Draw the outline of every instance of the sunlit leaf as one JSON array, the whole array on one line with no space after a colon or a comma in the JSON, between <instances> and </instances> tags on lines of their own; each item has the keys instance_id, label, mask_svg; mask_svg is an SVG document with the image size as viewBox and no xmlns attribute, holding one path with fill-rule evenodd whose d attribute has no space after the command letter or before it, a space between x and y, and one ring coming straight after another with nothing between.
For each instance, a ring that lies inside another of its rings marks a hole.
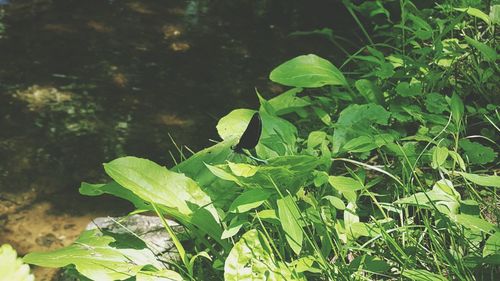
<instances>
[{"instance_id":1,"label":"sunlit leaf","mask_svg":"<svg viewBox=\"0 0 500 281\"><path fill-rule=\"evenodd\" d=\"M495 255L500 254L500 232L498 231L497 231L486 240L485 245L483 249L483 257L485 257L489 255Z\"/></svg>"},{"instance_id":2,"label":"sunlit leaf","mask_svg":"<svg viewBox=\"0 0 500 281\"><path fill-rule=\"evenodd\" d=\"M364 189L364 185L360 182L359 181L349 177L341 176L330 176L329 179L329 183L336 189L341 192L350 191L355 191Z\"/></svg>"},{"instance_id":3,"label":"sunlit leaf","mask_svg":"<svg viewBox=\"0 0 500 281\"><path fill-rule=\"evenodd\" d=\"M295 204L293 197L289 195L281 199L277 199L278 211L278 215L280 219L283 229L286 235L286 239L288 243L291 248L297 255L301 252L303 240L303 232L300 222L301 218L300 213Z\"/></svg>"},{"instance_id":4,"label":"sunlit leaf","mask_svg":"<svg viewBox=\"0 0 500 281\"><path fill-rule=\"evenodd\" d=\"M254 110L244 109L235 109L225 116L220 119L216 127L219 135L223 140L239 139L243 133L246 129L250 120L255 112Z\"/></svg>"},{"instance_id":5,"label":"sunlit leaf","mask_svg":"<svg viewBox=\"0 0 500 281\"><path fill-rule=\"evenodd\" d=\"M305 99L297 96L297 94L301 92L303 88L293 88L273 98L268 101L270 105L274 108L276 115L282 115L297 111L297 110L305 107L311 105L311 103Z\"/></svg>"},{"instance_id":6,"label":"sunlit leaf","mask_svg":"<svg viewBox=\"0 0 500 281\"><path fill-rule=\"evenodd\" d=\"M491 22L490 17L480 10L472 7L467 7L469 8L455 8L455 10L465 12L470 15L478 18L482 20L489 25L491 24Z\"/></svg>"},{"instance_id":7,"label":"sunlit leaf","mask_svg":"<svg viewBox=\"0 0 500 281\"><path fill-rule=\"evenodd\" d=\"M139 273L144 266L151 265L158 269L164 268L149 249L142 249L116 248L109 245L116 241L113 237L107 236L103 236L99 230L90 230L82 233L75 243L67 247L48 252L36 252L28 254L24 257L24 261L31 264L47 267L62 267L73 264L80 274L93 280L111 281L116 280L125 280Z\"/></svg>"},{"instance_id":8,"label":"sunlit leaf","mask_svg":"<svg viewBox=\"0 0 500 281\"><path fill-rule=\"evenodd\" d=\"M475 216L464 214L459 214L455 216L455 221L465 227L474 230L479 230L483 232L489 232L497 230L495 226L491 223L477 216Z\"/></svg>"},{"instance_id":9,"label":"sunlit leaf","mask_svg":"<svg viewBox=\"0 0 500 281\"><path fill-rule=\"evenodd\" d=\"M34 275L31 274L29 265L23 263L22 259L17 257L16 251L8 244L5 244L0 247L0 281L34 281Z\"/></svg>"},{"instance_id":10,"label":"sunlit leaf","mask_svg":"<svg viewBox=\"0 0 500 281\"><path fill-rule=\"evenodd\" d=\"M265 237L256 230L250 230L241 237L231 250L225 262L224 269L224 281L256 281L265 280L272 281L305 280L303 276L298 274L293 275L287 267L278 263L275 259L271 251L269 243Z\"/></svg>"},{"instance_id":11,"label":"sunlit leaf","mask_svg":"<svg viewBox=\"0 0 500 281\"><path fill-rule=\"evenodd\" d=\"M460 176L461 175L468 180L478 185L485 186L496 187L500 187L500 176L492 175L481 175L462 172L460 172Z\"/></svg>"},{"instance_id":12,"label":"sunlit leaf","mask_svg":"<svg viewBox=\"0 0 500 281\"><path fill-rule=\"evenodd\" d=\"M302 55L288 61L275 68L270 75L270 80L284 85L296 87L311 88L321 87L327 85L347 85L347 81L341 72L331 62L312 54L307 55Z\"/></svg>"},{"instance_id":13,"label":"sunlit leaf","mask_svg":"<svg viewBox=\"0 0 500 281\"><path fill-rule=\"evenodd\" d=\"M262 189L254 189L246 191L236 198L229 208L229 212L241 213L248 212L248 211L258 207L264 203L269 197L271 193Z\"/></svg>"}]
</instances>

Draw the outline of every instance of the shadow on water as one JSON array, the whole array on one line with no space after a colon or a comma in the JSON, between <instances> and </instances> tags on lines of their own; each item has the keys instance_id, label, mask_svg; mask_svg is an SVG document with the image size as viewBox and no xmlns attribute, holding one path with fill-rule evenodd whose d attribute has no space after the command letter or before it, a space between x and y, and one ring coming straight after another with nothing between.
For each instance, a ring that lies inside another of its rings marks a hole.
<instances>
[{"instance_id":1,"label":"shadow on water","mask_svg":"<svg viewBox=\"0 0 500 281\"><path fill-rule=\"evenodd\" d=\"M327 57L336 51L326 39L315 37L289 38L290 32L330 27L350 36L357 36L356 27L339 1L253 1L249 0L227 1L194 0L190 1L130 0L0 0L0 205L0 215L8 222L7 214L41 201L51 202L47 212L80 215L99 212L110 214L127 210L127 206L117 200L79 197L77 190L80 181L101 182L106 180L100 164L123 155L145 157L167 166L174 165L169 151L178 156L169 135L179 144L197 150L210 144L208 139L217 139L215 128L217 120L235 107L257 107L254 88L269 97L284 89L269 82L267 76L272 68L287 59L300 54L313 52ZM3 239L0 226L0 244Z\"/></svg>"}]
</instances>

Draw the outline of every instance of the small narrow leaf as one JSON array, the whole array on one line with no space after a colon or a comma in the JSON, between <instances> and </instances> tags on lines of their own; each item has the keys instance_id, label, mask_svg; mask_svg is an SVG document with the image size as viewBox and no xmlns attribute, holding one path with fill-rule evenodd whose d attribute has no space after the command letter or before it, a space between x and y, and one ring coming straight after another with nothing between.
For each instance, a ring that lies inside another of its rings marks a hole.
<instances>
[{"instance_id":1,"label":"small narrow leaf","mask_svg":"<svg viewBox=\"0 0 500 281\"><path fill-rule=\"evenodd\" d=\"M286 235L286 239L288 243L294 252L298 255L300 254L302 248L303 238L303 232L302 228L299 223L300 219L300 211L296 207L295 203L292 196L288 195L282 199L277 199L278 211L278 215L282 224L283 229Z\"/></svg>"}]
</instances>

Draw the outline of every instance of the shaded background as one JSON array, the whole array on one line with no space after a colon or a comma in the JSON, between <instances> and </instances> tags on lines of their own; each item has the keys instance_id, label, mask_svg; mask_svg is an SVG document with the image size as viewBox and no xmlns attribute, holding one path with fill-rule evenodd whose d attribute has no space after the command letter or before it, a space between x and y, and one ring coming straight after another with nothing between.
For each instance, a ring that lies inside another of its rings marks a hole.
<instances>
[{"instance_id":1,"label":"shaded background","mask_svg":"<svg viewBox=\"0 0 500 281\"><path fill-rule=\"evenodd\" d=\"M95 216L124 214L131 207L126 203L110 197L93 198L80 196L77 191L81 181L106 182L101 164L124 155L144 157L168 167L174 165L170 154L179 155L170 137L180 146L187 146L195 151L210 145L209 139L217 139L215 127L217 120L236 107L257 107L256 88L267 98L279 93L284 89L268 81L268 74L277 65L299 54L315 53L339 64L345 56L322 36L289 36L291 32L327 28L362 45L358 29L340 1L322 0L231 0L224 1L138 0L0 0L0 243L10 243L22 254L30 251L58 248L71 242L91 219ZM37 269L36 273L41 280L50 280L52 272Z\"/></svg>"}]
</instances>

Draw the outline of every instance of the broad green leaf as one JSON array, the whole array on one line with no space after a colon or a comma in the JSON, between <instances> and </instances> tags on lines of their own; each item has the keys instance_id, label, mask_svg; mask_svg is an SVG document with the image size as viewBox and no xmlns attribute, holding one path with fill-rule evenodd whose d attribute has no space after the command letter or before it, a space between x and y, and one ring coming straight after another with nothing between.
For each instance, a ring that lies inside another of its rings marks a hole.
<instances>
[{"instance_id":1,"label":"broad green leaf","mask_svg":"<svg viewBox=\"0 0 500 281\"><path fill-rule=\"evenodd\" d=\"M303 242L303 231L300 222L301 218L300 213L295 204L294 200L292 196L289 195L285 197L277 200L278 211L278 215L280 219L282 226L286 236L286 239L291 248L295 253L295 254L299 255L301 251Z\"/></svg>"},{"instance_id":2,"label":"broad green leaf","mask_svg":"<svg viewBox=\"0 0 500 281\"><path fill-rule=\"evenodd\" d=\"M314 112L319 119L326 125L328 126L331 125L331 119L330 115L326 111L319 107L313 107Z\"/></svg>"},{"instance_id":3,"label":"broad green leaf","mask_svg":"<svg viewBox=\"0 0 500 281\"><path fill-rule=\"evenodd\" d=\"M323 142L326 138L326 132L322 131L311 131L309 135L307 141L307 146L309 149L313 149L322 144Z\"/></svg>"},{"instance_id":4,"label":"broad green leaf","mask_svg":"<svg viewBox=\"0 0 500 281\"><path fill-rule=\"evenodd\" d=\"M341 176L330 176L329 179L329 183L337 190L341 192L350 191L354 191L361 190L365 188L363 184L357 180L354 179L349 177Z\"/></svg>"},{"instance_id":5,"label":"broad green leaf","mask_svg":"<svg viewBox=\"0 0 500 281\"><path fill-rule=\"evenodd\" d=\"M280 221L277 215L276 216L276 211L273 209L266 209L268 210L263 210L259 211L256 215L259 219L275 224L280 224Z\"/></svg>"},{"instance_id":6,"label":"broad green leaf","mask_svg":"<svg viewBox=\"0 0 500 281\"><path fill-rule=\"evenodd\" d=\"M374 124L384 125L388 124L390 113L381 106L374 104L369 104L359 105L355 104L349 106L343 110L340 114L334 130L332 145L333 145L332 151L337 154L341 147L349 140L364 135L374 134L375 133L371 128Z\"/></svg>"},{"instance_id":7,"label":"broad green leaf","mask_svg":"<svg viewBox=\"0 0 500 281\"><path fill-rule=\"evenodd\" d=\"M500 24L500 5L496 4L498 5L491 5L489 17L492 23L495 24Z\"/></svg>"},{"instance_id":8,"label":"broad green leaf","mask_svg":"<svg viewBox=\"0 0 500 281\"><path fill-rule=\"evenodd\" d=\"M22 259L17 257L16 251L8 244L5 244L0 247L0 281L34 281L34 275L31 274L29 265L23 263Z\"/></svg>"},{"instance_id":9,"label":"broad green leaf","mask_svg":"<svg viewBox=\"0 0 500 281\"><path fill-rule=\"evenodd\" d=\"M280 65L273 70L270 75L270 80L274 82L288 86L307 88L312 88L321 87L327 85L347 85L347 82L345 78L338 68L328 61L313 54L309 54L296 57Z\"/></svg>"},{"instance_id":10,"label":"broad green leaf","mask_svg":"<svg viewBox=\"0 0 500 281\"><path fill-rule=\"evenodd\" d=\"M465 171L466 170L466 166L464 161L462 157L457 153L454 151L449 151L449 154L453 159L456 164L457 162L461 170Z\"/></svg>"},{"instance_id":11,"label":"broad green leaf","mask_svg":"<svg viewBox=\"0 0 500 281\"><path fill-rule=\"evenodd\" d=\"M229 162L228 165L231 171L235 176L242 177L250 177L256 174L260 167L252 165L243 163L235 163Z\"/></svg>"},{"instance_id":12,"label":"broad green leaf","mask_svg":"<svg viewBox=\"0 0 500 281\"><path fill-rule=\"evenodd\" d=\"M346 234L350 239L355 239L358 237L357 232L353 231L354 225L354 224L359 223L359 217L356 213L357 207L356 203L352 202L349 202L346 208L343 213L344 223Z\"/></svg>"},{"instance_id":13,"label":"broad green leaf","mask_svg":"<svg viewBox=\"0 0 500 281\"><path fill-rule=\"evenodd\" d=\"M271 106L272 106L274 110L277 115L282 115L297 111L298 110L307 106L311 105L311 102L303 98L297 97L298 93L302 92L302 88L293 88L273 98L268 101Z\"/></svg>"},{"instance_id":14,"label":"broad green leaf","mask_svg":"<svg viewBox=\"0 0 500 281\"><path fill-rule=\"evenodd\" d=\"M465 36L465 41L466 39L467 43L479 50L486 60L491 62L495 62L497 58L497 53L495 49L485 44L467 36Z\"/></svg>"},{"instance_id":15,"label":"broad green leaf","mask_svg":"<svg viewBox=\"0 0 500 281\"><path fill-rule=\"evenodd\" d=\"M196 182L182 174L172 172L161 166L149 160L133 157L123 157L112 161L104 165L106 173L122 186L128 189L143 200L175 209L185 215L191 215L195 210L192 206L198 206L195 208L206 208L213 216L218 221L218 216L209 196L200 188Z\"/></svg>"},{"instance_id":16,"label":"broad green leaf","mask_svg":"<svg viewBox=\"0 0 500 281\"><path fill-rule=\"evenodd\" d=\"M258 231L254 229L244 234L231 250L225 262L224 269L224 281L259 281L264 280L271 281L306 280L303 276L299 274L293 275L287 267L276 262L274 257L271 251L269 243L263 235Z\"/></svg>"},{"instance_id":17,"label":"broad green leaf","mask_svg":"<svg viewBox=\"0 0 500 281\"><path fill-rule=\"evenodd\" d=\"M311 255L303 257L302 257L291 262L289 265L290 266L294 267L296 272L306 272L306 271L314 273L321 273L321 269L318 268L314 266L314 263L317 262L317 258Z\"/></svg>"},{"instance_id":18,"label":"broad green leaf","mask_svg":"<svg viewBox=\"0 0 500 281\"><path fill-rule=\"evenodd\" d=\"M437 146L433 151L432 160L432 168L435 169L436 169L442 166L445 162L449 155L449 152L447 148L445 147L441 147Z\"/></svg>"},{"instance_id":19,"label":"broad green leaf","mask_svg":"<svg viewBox=\"0 0 500 281\"><path fill-rule=\"evenodd\" d=\"M374 139L370 136L360 136L350 140L342 147L342 151L354 153L358 153L367 152L377 148L378 146Z\"/></svg>"},{"instance_id":20,"label":"broad green leaf","mask_svg":"<svg viewBox=\"0 0 500 281\"><path fill-rule=\"evenodd\" d=\"M486 164L494 161L497 157L497 153L491 148L483 145L477 142L472 142L467 139L463 139L459 141L459 146L464 150L468 160L472 164Z\"/></svg>"},{"instance_id":21,"label":"broad green leaf","mask_svg":"<svg viewBox=\"0 0 500 281\"><path fill-rule=\"evenodd\" d=\"M260 206L270 197L271 193L262 189L253 189L246 191L236 198L229 208L229 212L240 213L244 213L249 211Z\"/></svg>"},{"instance_id":22,"label":"broad green leaf","mask_svg":"<svg viewBox=\"0 0 500 281\"><path fill-rule=\"evenodd\" d=\"M425 95L425 105L427 110L431 113L440 114L444 111L449 110L449 106L445 98L442 94L436 93L429 93Z\"/></svg>"},{"instance_id":23,"label":"broad green leaf","mask_svg":"<svg viewBox=\"0 0 500 281\"><path fill-rule=\"evenodd\" d=\"M464 105L462 101L459 96L455 93L454 93L451 98L450 100L450 104L452 115L453 121L454 119L455 124L460 124L464 114Z\"/></svg>"},{"instance_id":24,"label":"broad green leaf","mask_svg":"<svg viewBox=\"0 0 500 281\"><path fill-rule=\"evenodd\" d=\"M232 237L237 234L242 227L246 222L247 221L239 221L235 220L237 221L232 222L227 229L224 230L221 236L221 239L226 239Z\"/></svg>"},{"instance_id":25,"label":"broad green leaf","mask_svg":"<svg viewBox=\"0 0 500 281\"><path fill-rule=\"evenodd\" d=\"M412 195L398 200L393 203L396 204L406 204L415 205L421 208L426 208L431 209L435 208L442 213L450 215L454 215L457 214L460 207L460 195L454 188L451 182L447 180L443 180L437 182L433 187L432 191L422 192L416 193Z\"/></svg>"},{"instance_id":26,"label":"broad green leaf","mask_svg":"<svg viewBox=\"0 0 500 281\"><path fill-rule=\"evenodd\" d=\"M294 153L296 149L295 147L297 135L297 129L293 124L286 120L277 116L274 114L267 111L263 105L268 102L260 98L261 105L260 112L262 123L262 132L259 143L256 147L256 151L259 158L266 159L278 156L290 154Z\"/></svg>"},{"instance_id":27,"label":"broad green leaf","mask_svg":"<svg viewBox=\"0 0 500 281\"><path fill-rule=\"evenodd\" d=\"M73 264L79 273L90 279L103 281L124 280L136 275L145 265L151 265L158 269L162 269L163 265L158 261L153 253L148 249L115 248L109 245L116 241L113 237L107 236L103 236L99 230L89 230L82 233L75 243L67 247L52 251L43 253L39 252L30 253L23 258L25 262L36 265L46 267L62 267Z\"/></svg>"},{"instance_id":28,"label":"broad green leaf","mask_svg":"<svg viewBox=\"0 0 500 281\"><path fill-rule=\"evenodd\" d=\"M475 216L464 214L459 214L455 216L455 221L461 225L467 228L474 230L479 230L486 233L497 230L496 229L496 227L491 223L477 216Z\"/></svg>"},{"instance_id":29,"label":"broad green leaf","mask_svg":"<svg viewBox=\"0 0 500 281\"><path fill-rule=\"evenodd\" d=\"M440 275L421 269L418 269L414 270L406 270L401 273L405 277L415 281L447 281L448 279Z\"/></svg>"},{"instance_id":30,"label":"broad green leaf","mask_svg":"<svg viewBox=\"0 0 500 281\"><path fill-rule=\"evenodd\" d=\"M500 254L500 232L498 231L497 231L487 239L485 245L483 249L483 257L485 257L491 255L496 255Z\"/></svg>"},{"instance_id":31,"label":"broad green leaf","mask_svg":"<svg viewBox=\"0 0 500 281\"><path fill-rule=\"evenodd\" d=\"M355 86L356 88L365 99L368 103L382 104L383 102L383 97L382 93L378 87L372 82L370 80L364 79L360 79L355 82Z\"/></svg>"},{"instance_id":32,"label":"broad green leaf","mask_svg":"<svg viewBox=\"0 0 500 281\"><path fill-rule=\"evenodd\" d=\"M349 265L349 269L350 267L353 271L362 272L366 271L369 272L383 273L388 271L391 267L391 265L377 257L375 257L368 255L357 256Z\"/></svg>"},{"instance_id":33,"label":"broad green leaf","mask_svg":"<svg viewBox=\"0 0 500 281\"><path fill-rule=\"evenodd\" d=\"M323 197L323 198L328 200L332 206L339 210L343 210L346 208L345 204L340 198L333 196L328 195L328 196Z\"/></svg>"},{"instance_id":34,"label":"broad green leaf","mask_svg":"<svg viewBox=\"0 0 500 281\"><path fill-rule=\"evenodd\" d=\"M240 184L238 178L231 174L232 173L227 172L223 169L217 166L208 165L208 163L206 166L214 175L223 180L235 182L239 184Z\"/></svg>"},{"instance_id":35,"label":"broad green leaf","mask_svg":"<svg viewBox=\"0 0 500 281\"><path fill-rule=\"evenodd\" d=\"M405 97L409 97L418 96L422 94L422 84L420 83L415 83L411 84L407 82L400 82L396 87L396 91L400 96Z\"/></svg>"},{"instance_id":36,"label":"broad green leaf","mask_svg":"<svg viewBox=\"0 0 500 281\"><path fill-rule=\"evenodd\" d=\"M114 181L106 184L91 184L83 182L79 189L80 194L90 196L98 196L104 194L109 194L126 200L132 203L137 209L148 210L152 210L152 206L144 200L139 197L129 190L125 188Z\"/></svg>"},{"instance_id":37,"label":"broad green leaf","mask_svg":"<svg viewBox=\"0 0 500 281\"><path fill-rule=\"evenodd\" d=\"M243 133L246 129L250 120L255 112L254 110L244 109L237 109L232 111L228 114L220 119L216 127L219 135L223 140L235 140L240 138Z\"/></svg>"},{"instance_id":38,"label":"broad green leaf","mask_svg":"<svg viewBox=\"0 0 500 281\"><path fill-rule=\"evenodd\" d=\"M489 25L491 25L491 22L490 17L480 10L472 7L467 7L469 8L453 8L456 10L460 11L465 12L470 15L478 18L482 20Z\"/></svg>"},{"instance_id":39,"label":"broad green leaf","mask_svg":"<svg viewBox=\"0 0 500 281\"><path fill-rule=\"evenodd\" d=\"M500 176L492 175L491 176L487 175L481 175L462 172L459 172L460 176L461 175L468 180L478 185L485 186L496 187L500 187Z\"/></svg>"},{"instance_id":40,"label":"broad green leaf","mask_svg":"<svg viewBox=\"0 0 500 281\"><path fill-rule=\"evenodd\" d=\"M184 174L198 183L209 196L214 199L214 205L225 210L237 195L237 190L234 183L229 181L223 180L214 175L207 167L206 164L213 166L225 163L229 159L236 162L239 157L244 162L244 157L234 153L231 147L235 143L230 140L228 141L224 141L210 147L204 149L198 152L171 169L172 171Z\"/></svg>"}]
</instances>

